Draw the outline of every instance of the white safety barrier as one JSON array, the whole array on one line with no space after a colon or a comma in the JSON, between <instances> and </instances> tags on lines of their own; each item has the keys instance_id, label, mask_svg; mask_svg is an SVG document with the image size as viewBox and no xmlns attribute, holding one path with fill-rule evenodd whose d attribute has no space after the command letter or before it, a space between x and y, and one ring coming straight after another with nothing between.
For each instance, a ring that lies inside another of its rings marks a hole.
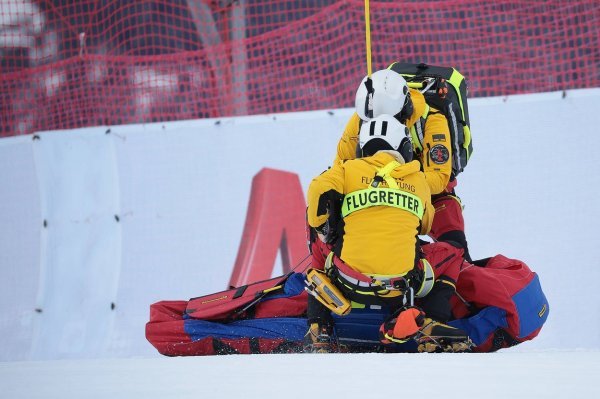
<instances>
[{"instance_id":1,"label":"white safety barrier","mask_svg":"<svg viewBox=\"0 0 600 399\"><path fill-rule=\"evenodd\" d=\"M305 191L312 177L327 168L334 156L337 143L352 109L273 115L54 131L0 140L0 338L0 361L19 360L157 355L143 335L150 304L159 300L187 299L226 288L238 250L253 176L265 166L297 173ZM600 189L595 147L598 134L597 112L600 108L600 89L470 100L469 105L475 151L467 168L459 177L457 192L465 205L466 233L474 259L499 253L525 261L539 275L550 304L550 318L537 339L518 348L600 347L600 295L598 290L600 249L595 226L600 214L593 202Z\"/></svg>"}]
</instances>

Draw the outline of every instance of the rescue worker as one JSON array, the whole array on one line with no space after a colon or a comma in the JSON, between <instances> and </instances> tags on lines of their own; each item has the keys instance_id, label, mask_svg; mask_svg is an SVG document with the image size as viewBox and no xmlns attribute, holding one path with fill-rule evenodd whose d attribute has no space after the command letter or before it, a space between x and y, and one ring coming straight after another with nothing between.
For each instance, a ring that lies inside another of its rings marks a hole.
<instances>
[{"instance_id":1,"label":"rescue worker","mask_svg":"<svg viewBox=\"0 0 600 399\"><path fill-rule=\"evenodd\" d=\"M308 190L307 220L309 225L318 234L320 242L329 242L333 247L324 265L325 273L312 269L307 274L308 291L317 296L309 296L308 313L309 329L305 338L305 350L312 352L328 352L333 350L331 310L341 315L349 311L349 300L360 303L388 306L395 315L380 328L381 343L400 342L413 338L418 342L420 351L463 351L469 349L468 338L464 332L444 324L451 317L449 299L454 292L461 262L443 262L434 270L427 260L423 258L418 235L429 233L434 215L429 185L418 161L412 161L413 145L407 128L391 115L382 115L362 124L358 144L358 158L336 163L331 168L312 180ZM402 307L411 290L419 300L420 309L414 306ZM344 305L325 307L327 303L344 303ZM444 247L436 255L445 256ZM337 298L326 298L329 292ZM339 306L346 306L340 312Z\"/></svg>"},{"instance_id":2,"label":"rescue worker","mask_svg":"<svg viewBox=\"0 0 600 399\"><path fill-rule=\"evenodd\" d=\"M435 209L435 217L429 234L435 241L448 241L456 243L464 249L464 256L467 261L471 261L466 240L461 200L455 194L456 179L452 172L452 150L450 144L450 134L446 117L439 111L427 105L423 94L417 90L409 88L405 79L400 74L388 69L374 72L371 77L372 90L368 88L368 77L364 78L357 91L355 99L355 112L351 117L338 144L334 164L356 158L359 131L361 124L373 117L383 114L391 115L410 129L413 142L414 156L420 163L432 195L431 199ZM311 251L317 263L329 251L316 241L314 231L311 240ZM369 101L370 91L373 97ZM371 102L372 110L368 109ZM421 145L416 145L417 140Z\"/></svg>"}]
</instances>

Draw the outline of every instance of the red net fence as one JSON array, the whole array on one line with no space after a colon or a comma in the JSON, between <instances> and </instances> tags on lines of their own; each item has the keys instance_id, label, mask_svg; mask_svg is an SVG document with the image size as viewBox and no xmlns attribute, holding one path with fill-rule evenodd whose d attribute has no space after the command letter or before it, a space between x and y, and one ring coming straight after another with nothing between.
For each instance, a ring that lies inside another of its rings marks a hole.
<instances>
[{"instance_id":1,"label":"red net fence","mask_svg":"<svg viewBox=\"0 0 600 399\"><path fill-rule=\"evenodd\" d=\"M336 108L352 106L356 87L366 72L364 1L289 0L0 0L0 137L55 129ZM373 70L384 68L394 61L420 62L455 67L467 77L471 98L600 86L600 0L506 1L453 0L421 1L370 1Z\"/></svg>"}]
</instances>

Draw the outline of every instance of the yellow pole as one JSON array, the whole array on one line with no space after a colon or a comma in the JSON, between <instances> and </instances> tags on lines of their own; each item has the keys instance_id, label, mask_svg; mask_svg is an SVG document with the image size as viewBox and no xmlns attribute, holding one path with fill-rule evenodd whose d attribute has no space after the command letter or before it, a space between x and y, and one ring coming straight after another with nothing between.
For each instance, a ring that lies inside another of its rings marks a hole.
<instances>
[{"instance_id":1,"label":"yellow pole","mask_svg":"<svg viewBox=\"0 0 600 399\"><path fill-rule=\"evenodd\" d=\"M364 5L365 10L366 40L366 46L367 68L367 74L370 79L372 73L371 56L371 46L370 23L370 19L369 0L365 0Z\"/></svg>"}]
</instances>

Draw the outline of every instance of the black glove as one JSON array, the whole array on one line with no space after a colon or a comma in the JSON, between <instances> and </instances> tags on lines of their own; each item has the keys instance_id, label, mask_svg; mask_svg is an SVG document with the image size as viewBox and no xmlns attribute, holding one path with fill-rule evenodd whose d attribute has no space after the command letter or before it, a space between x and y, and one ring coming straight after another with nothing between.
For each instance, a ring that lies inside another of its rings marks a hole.
<instances>
[{"instance_id":1,"label":"black glove","mask_svg":"<svg viewBox=\"0 0 600 399\"><path fill-rule=\"evenodd\" d=\"M329 220L328 220L320 226L315 229L319 235L321 240L328 244L331 244L336 241L337 237L337 233L333 227L330 224Z\"/></svg>"},{"instance_id":2,"label":"black glove","mask_svg":"<svg viewBox=\"0 0 600 399\"><path fill-rule=\"evenodd\" d=\"M439 78L441 79L436 79L436 81L432 89L437 93L440 98L444 99L448 93L448 85L445 79L443 78Z\"/></svg>"}]
</instances>

